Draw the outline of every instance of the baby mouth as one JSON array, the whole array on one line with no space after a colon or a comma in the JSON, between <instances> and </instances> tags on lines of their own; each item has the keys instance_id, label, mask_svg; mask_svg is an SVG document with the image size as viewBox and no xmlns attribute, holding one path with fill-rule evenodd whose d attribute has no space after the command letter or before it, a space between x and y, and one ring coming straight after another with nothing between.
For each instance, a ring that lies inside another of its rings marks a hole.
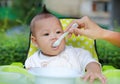
<instances>
[{"instance_id":1,"label":"baby mouth","mask_svg":"<svg viewBox=\"0 0 120 84\"><path fill-rule=\"evenodd\" d=\"M52 48L57 48L59 46L52 46Z\"/></svg>"},{"instance_id":2,"label":"baby mouth","mask_svg":"<svg viewBox=\"0 0 120 84\"><path fill-rule=\"evenodd\" d=\"M58 49L59 46L53 46L53 44L50 46L54 49Z\"/></svg>"}]
</instances>

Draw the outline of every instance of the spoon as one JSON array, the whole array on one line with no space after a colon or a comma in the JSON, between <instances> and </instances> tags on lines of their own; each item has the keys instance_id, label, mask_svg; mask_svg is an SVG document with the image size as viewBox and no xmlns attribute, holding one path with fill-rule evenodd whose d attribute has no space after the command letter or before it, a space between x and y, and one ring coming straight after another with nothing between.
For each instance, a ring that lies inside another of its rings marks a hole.
<instances>
[{"instance_id":1,"label":"spoon","mask_svg":"<svg viewBox=\"0 0 120 84\"><path fill-rule=\"evenodd\" d=\"M53 43L53 47L55 47L59 46L63 38L68 35L69 32L68 31L66 32L65 33L61 35L59 39ZM78 26L78 24L76 23L74 23L71 28L77 28Z\"/></svg>"}]
</instances>

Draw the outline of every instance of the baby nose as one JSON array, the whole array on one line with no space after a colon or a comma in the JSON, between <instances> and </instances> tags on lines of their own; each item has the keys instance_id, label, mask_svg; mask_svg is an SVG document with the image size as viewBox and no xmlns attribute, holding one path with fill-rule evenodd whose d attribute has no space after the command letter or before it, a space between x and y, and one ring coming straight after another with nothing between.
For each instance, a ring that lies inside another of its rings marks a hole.
<instances>
[{"instance_id":1,"label":"baby nose","mask_svg":"<svg viewBox=\"0 0 120 84\"><path fill-rule=\"evenodd\" d=\"M57 35L52 35L51 39L53 40L57 40L58 36L57 38Z\"/></svg>"}]
</instances>

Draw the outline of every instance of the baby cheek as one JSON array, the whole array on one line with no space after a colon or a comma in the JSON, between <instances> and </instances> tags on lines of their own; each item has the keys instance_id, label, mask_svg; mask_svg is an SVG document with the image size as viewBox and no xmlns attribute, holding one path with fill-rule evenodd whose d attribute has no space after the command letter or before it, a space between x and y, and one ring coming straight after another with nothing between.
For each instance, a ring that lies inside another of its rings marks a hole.
<instances>
[{"instance_id":1,"label":"baby cheek","mask_svg":"<svg viewBox=\"0 0 120 84\"><path fill-rule=\"evenodd\" d=\"M47 48L51 47L52 41L50 38L51 37L47 37L45 38L41 38L39 41L39 45L43 47L47 47Z\"/></svg>"},{"instance_id":2,"label":"baby cheek","mask_svg":"<svg viewBox=\"0 0 120 84\"><path fill-rule=\"evenodd\" d=\"M38 41L40 42L38 43L40 48L42 48L47 47L48 43L48 42L41 40L42 41Z\"/></svg>"},{"instance_id":3,"label":"baby cheek","mask_svg":"<svg viewBox=\"0 0 120 84\"><path fill-rule=\"evenodd\" d=\"M58 33L58 37L59 37L64 33L60 33L59 35Z\"/></svg>"},{"instance_id":4,"label":"baby cheek","mask_svg":"<svg viewBox=\"0 0 120 84\"><path fill-rule=\"evenodd\" d=\"M49 38L45 37L47 38L43 38L38 41L42 43L40 44L47 45L49 42Z\"/></svg>"}]
</instances>

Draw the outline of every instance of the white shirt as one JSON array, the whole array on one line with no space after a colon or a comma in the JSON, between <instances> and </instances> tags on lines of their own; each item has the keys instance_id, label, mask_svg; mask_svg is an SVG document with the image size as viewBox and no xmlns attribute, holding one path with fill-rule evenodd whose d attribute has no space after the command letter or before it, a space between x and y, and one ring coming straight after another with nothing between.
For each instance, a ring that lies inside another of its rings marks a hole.
<instances>
[{"instance_id":1,"label":"white shirt","mask_svg":"<svg viewBox=\"0 0 120 84\"><path fill-rule=\"evenodd\" d=\"M81 73L85 72L85 69L88 63L92 62L96 62L98 63L93 57L92 59L92 55L88 51L81 48L75 48L71 46L66 46L64 51L59 54L59 55L51 57L43 55L40 51L40 50L38 51L34 54L28 58L27 59L25 62L25 66L26 68L37 67L42 67L40 68L45 67L60 67L74 69L80 71Z\"/></svg>"}]
</instances>

